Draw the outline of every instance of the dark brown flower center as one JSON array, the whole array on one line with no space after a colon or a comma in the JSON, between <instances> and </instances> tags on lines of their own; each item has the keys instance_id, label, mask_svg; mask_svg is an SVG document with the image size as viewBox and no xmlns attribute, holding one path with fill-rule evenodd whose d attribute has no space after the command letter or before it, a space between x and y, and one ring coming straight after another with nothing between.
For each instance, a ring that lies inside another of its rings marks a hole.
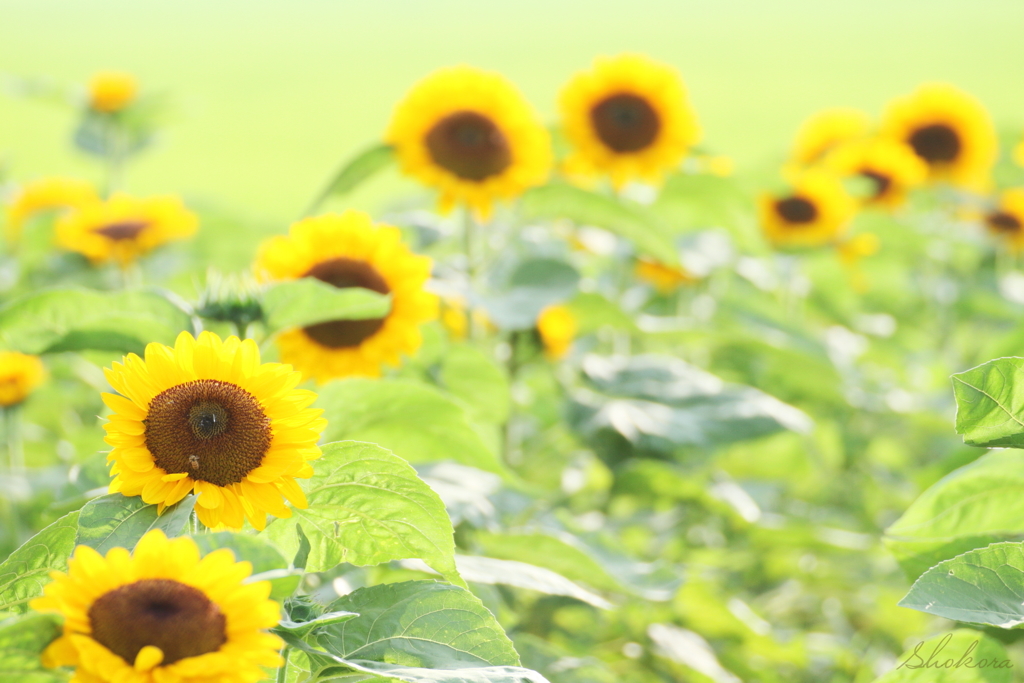
<instances>
[{"instance_id":1,"label":"dark brown flower center","mask_svg":"<svg viewBox=\"0 0 1024 683\"><path fill-rule=\"evenodd\" d=\"M812 222L818 217L818 211L816 207L811 201L799 196L794 196L777 201L775 205L777 213L787 222L793 224L804 224Z\"/></svg>"},{"instance_id":2,"label":"dark brown flower center","mask_svg":"<svg viewBox=\"0 0 1024 683\"><path fill-rule=\"evenodd\" d=\"M146 446L158 466L168 473L187 473L194 480L206 481L221 486L239 482L251 471L259 467L272 441L271 421L256 398L235 384L218 380L204 379L180 384L163 391L151 401L145 423Z\"/></svg>"},{"instance_id":3,"label":"dark brown flower center","mask_svg":"<svg viewBox=\"0 0 1024 683\"><path fill-rule=\"evenodd\" d=\"M462 179L480 181L503 172L512 162L511 152L505 135L490 118L472 111L461 111L449 115L434 125L425 136L425 143L433 161Z\"/></svg>"},{"instance_id":4,"label":"dark brown flower center","mask_svg":"<svg viewBox=\"0 0 1024 683\"><path fill-rule=\"evenodd\" d=\"M604 99L592 108L590 114L592 123L599 139L608 147L618 153L636 152L644 149L654 142L661 128L661 123L657 113L646 99L632 94L617 94Z\"/></svg>"},{"instance_id":5,"label":"dark brown flower center","mask_svg":"<svg viewBox=\"0 0 1024 683\"><path fill-rule=\"evenodd\" d=\"M886 195L892 184L892 178L884 174L870 170L863 170L860 175L865 178L873 182L873 192L871 197L876 199Z\"/></svg>"},{"instance_id":6,"label":"dark brown flower center","mask_svg":"<svg viewBox=\"0 0 1024 683\"><path fill-rule=\"evenodd\" d=\"M136 239L138 236L150 223L144 220L128 220L108 224L100 228L95 229L94 232L115 241L128 240Z\"/></svg>"},{"instance_id":7,"label":"dark brown flower center","mask_svg":"<svg viewBox=\"0 0 1024 683\"><path fill-rule=\"evenodd\" d=\"M997 211L989 214L986 218L986 222L994 231L1002 233L1016 233L1020 231L1022 227L1021 221L1013 214L1003 211Z\"/></svg>"},{"instance_id":8,"label":"dark brown flower center","mask_svg":"<svg viewBox=\"0 0 1024 683\"><path fill-rule=\"evenodd\" d=\"M147 646L159 647L164 653L162 665L216 651L226 642L226 619L220 608L198 589L170 579L143 579L115 589L99 597L88 610L93 639L132 665L140 650Z\"/></svg>"},{"instance_id":9,"label":"dark brown flower center","mask_svg":"<svg viewBox=\"0 0 1024 683\"><path fill-rule=\"evenodd\" d=\"M960 138L956 131L948 125L942 124L933 124L915 130L911 135L908 141L917 155L929 164L952 162L960 155L962 145Z\"/></svg>"},{"instance_id":10,"label":"dark brown flower center","mask_svg":"<svg viewBox=\"0 0 1024 683\"><path fill-rule=\"evenodd\" d=\"M390 294L390 289L384 279L376 269L366 262L343 257L339 257L318 263L305 274L339 288L359 287L383 294ZM359 320L343 320L329 321L308 326L304 328L305 333L315 342L328 348L337 349L357 346L380 330L383 326L386 318L372 318Z\"/></svg>"}]
</instances>

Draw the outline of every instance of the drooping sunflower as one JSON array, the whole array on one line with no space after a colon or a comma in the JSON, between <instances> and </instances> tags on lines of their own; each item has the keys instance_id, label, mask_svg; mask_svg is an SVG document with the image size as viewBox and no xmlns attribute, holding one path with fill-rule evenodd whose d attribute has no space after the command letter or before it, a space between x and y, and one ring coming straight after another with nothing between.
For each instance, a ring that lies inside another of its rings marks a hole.
<instances>
[{"instance_id":1,"label":"drooping sunflower","mask_svg":"<svg viewBox=\"0 0 1024 683\"><path fill-rule=\"evenodd\" d=\"M634 178L658 182L664 172L678 165L691 147L700 138L700 130L680 76L672 67L654 61L642 55L626 54L610 58L597 58L591 70L577 74L563 89L559 98L563 129L575 150L566 161L567 172L584 176L607 175L617 187Z\"/></svg>"},{"instance_id":2,"label":"drooping sunflower","mask_svg":"<svg viewBox=\"0 0 1024 683\"><path fill-rule=\"evenodd\" d=\"M997 206L984 217L985 225L992 234L1005 241L1012 251L1019 251L1024 248L1024 188L1015 188L1004 191L1001 195Z\"/></svg>"},{"instance_id":3,"label":"drooping sunflower","mask_svg":"<svg viewBox=\"0 0 1024 683\"><path fill-rule=\"evenodd\" d=\"M6 209L7 220L6 229L8 241L15 242L19 238L25 221L36 214L50 210L59 210L76 208L98 201L98 196L92 185L84 180L61 177L46 177L27 183L16 192L8 203Z\"/></svg>"},{"instance_id":4,"label":"drooping sunflower","mask_svg":"<svg viewBox=\"0 0 1024 683\"><path fill-rule=\"evenodd\" d=\"M635 273L638 278L650 284L658 291L664 294L669 293L683 285L696 283L699 279L681 266L670 266L649 258L639 258L635 266Z\"/></svg>"},{"instance_id":5,"label":"drooping sunflower","mask_svg":"<svg viewBox=\"0 0 1024 683\"><path fill-rule=\"evenodd\" d=\"M792 161L801 167L819 162L831 151L842 144L863 138L867 135L871 126L871 120L867 113L854 108L839 107L821 111L805 120L798 130L791 154Z\"/></svg>"},{"instance_id":6,"label":"drooping sunflower","mask_svg":"<svg viewBox=\"0 0 1024 683\"><path fill-rule=\"evenodd\" d=\"M568 352L578 332L578 322L570 309L563 305L552 305L544 308L539 315L537 321L537 331L544 348L545 354L549 359L556 360L563 358Z\"/></svg>"},{"instance_id":7,"label":"drooping sunflower","mask_svg":"<svg viewBox=\"0 0 1024 683\"><path fill-rule=\"evenodd\" d=\"M499 74L463 65L439 70L418 82L397 106L386 132L386 141L394 147L403 172L439 190L441 209L448 212L456 203L468 205L486 218L496 200L514 198L529 188L543 183L549 174L552 158L549 135L537 115L512 83Z\"/></svg>"},{"instance_id":8,"label":"drooping sunflower","mask_svg":"<svg viewBox=\"0 0 1024 683\"><path fill-rule=\"evenodd\" d=\"M856 203L843 186L839 178L823 170L814 169L808 171L796 178L790 192L779 196L764 194L758 201L758 211L763 230L770 241L779 246L811 247L835 242L846 229L856 210Z\"/></svg>"},{"instance_id":9,"label":"drooping sunflower","mask_svg":"<svg viewBox=\"0 0 1024 683\"><path fill-rule=\"evenodd\" d=\"M198 219L177 197L163 196L142 199L119 193L106 201L87 204L61 218L56 225L56 236L58 244L66 249L80 253L96 264L112 261L124 266L166 242L191 236L198 228Z\"/></svg>"},{"instance_id":10,"label":"drooping sunflower","mask_svg":"<svg viewBox=\"0 0 1024 683\"><path fill-rule=\"evenodd\" d=\"M96 111L109 114L119 112L131 104L136 98L138 91L138 84L133 75L127 73L111 71L105 71L94 74L88 84L88 103L90 108Z\"/></svg>"},{"instance_id":11,"label":"drooping sunflower","mask_svg":"<svg viewBox=\"0 0 1024 683\"><path fill-rule=\"evenodd\" d=\"M45 376L45 370L42 362L39 357L15 352L5 351L0 353L0 406L5 408L17 405L23 402L37 386L41 384Z\"/></svg>"},{"instance_id":12,"label":"drooping sunflower","mask_svg":"<svg viewBox=\"0 0 1024 683\"><path fill-rule=\"evenodd\" d=\"M870 191L864 198L864 203L892 208L903 204L909 190L924 183L928 174L927 167L908 145L886 138L878 138L871 140L852 142L840 146L826 157L825 165L842 177L860 177L870 182Z\"/></svg>"},{"instance_id":13,"label":"drooping sunflower","mask_svg":"<svg viewBox=\"0 0 1024 683\"><path fill-rule=\"evenodd\" d=\"M44 588L44 596L31 601L31 608L64 616L63 634L44 651L43 662L47 667L70 666L76 668L72 682L81 683L251 683L264 679L261 666L273 667L282 664L278 651L283 643L278 637L266 631L279 623L279 605L268 599L272 585L266 581L244 583L253 570L250 562L236 562L230 549L218 549L201 558L197 544L188 536L169 540L161 530L151 530L140 540L132 554L125 548L111 548L104 557L88 546L78 546L68 564L68 573L52 572L53 581Z\"/></svg>"},{"instance_id":14,"label":"drooping sunflower","mask_svg":"<svg viewBox=\"0 0 1024 683\"><path fill-rule=\"evenodd\" d=\"M983 189L989 181L988 176L997 156L997 139L992 122L984 106L971 96L949 85L943 84L929 84L921 87L911 95L893 101L887 108L882 120L882 135L910 145L918 157L928 166L930 180L941 180L970 189Z\"/></svg>"},{"instance_id":15,"label":"drooping sunflower","mask_svg":"<svg viewBox=\"0 0 1024 683\"><path fill-rule=\"evenodd\" d=\"M305 509L307 500L294 479L313 476L311 461L321 457L317 442L326 424L319 411L307 407L317 398L314 392L294 388L302 376L287 365L276 363L260 364L259 349L253 340L230 337L223 341L211 332L202 332L197 340L183 331L172 348L155 342L147 346L144 360L133 353L104 373L117 394L103 394L104 403L113 411L105 425L107 443L114 447L108 456L114 478L109 489L127 496L141 496L145 502L158 505L159 512L193 492L198 494L195 510L201 522L210 527L242 528L245 518L257 529L265 528L267 512L283 519L292 515L284 500Z\"/></svg>"},{"instance_id":16,"label":"drooping sunflower","mask_svg":"<svg viewBox=\"0 0 1024 683\"><path fill-rule=\"evenodd\" d=\"M355 375L380 376L382 364L399 365L402 354L413 354L422 344L420 325L438 316L438 298L423 289L431 273L431 259L413 254L402 241L400 231L392 226L374 224L368 214L351 210L344 213L308 218L292 225L288 236L275 236L261 247L255 265L257 276L264 280L286 280L311 277L339 288L360 287L392 296L390 311L383 318L328 321L285 332L277 338L282 360L292 364L305 375L322 383L334 378Z\"/></svg>"}]
</instances>

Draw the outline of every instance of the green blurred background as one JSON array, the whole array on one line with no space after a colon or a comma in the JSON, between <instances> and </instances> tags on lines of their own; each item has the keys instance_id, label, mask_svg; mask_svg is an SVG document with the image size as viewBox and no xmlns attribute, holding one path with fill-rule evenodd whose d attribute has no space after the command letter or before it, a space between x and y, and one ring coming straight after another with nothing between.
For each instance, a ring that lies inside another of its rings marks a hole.
<instances>
[{"instance_id":1,"label":"green blurred background","mask_svg":"<svg viewBox=\"0 0 1024 683\"><path fill-rule=\"evenodd\" d=\"M803 117L821 107L852 104L877 114L886 101L927 80L950 80L987 103L1001 129L1024 130L1024 0L773 0L639 0L608 2L577 0L522 0L515 2L456 0L288 0L0 0L0 71L8 85L0 96L0 162L15 180L57 173L99 178L95 166L70 148L69 135L75 115L73 109L11 96L11 78L45 78L65 87L83 83L96 69L117 69L135 72L146 90L172 95L173 115L159 144L133 166L128 188L138 193L181 192L190 200L216 203L269 222L292 220L342 159L380 137L394 103L415 80L436 67L461 62L501 71L517 83L545 117L553 118L559 86L596 55L639 50L679 67L700 115L708 148L732 156L741 168L775 162ZM352 201L371 210L398 179L373 182Z\"/></svg>"}]
</instances>

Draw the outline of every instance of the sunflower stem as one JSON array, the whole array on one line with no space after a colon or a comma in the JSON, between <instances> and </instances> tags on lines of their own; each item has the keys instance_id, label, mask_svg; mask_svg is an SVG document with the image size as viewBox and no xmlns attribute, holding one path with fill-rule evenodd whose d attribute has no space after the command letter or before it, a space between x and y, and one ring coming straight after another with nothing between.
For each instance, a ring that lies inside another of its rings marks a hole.
<instances>
[{"instance_id":1,"label":"sunflower stem","mask_svg":"<svg viewBox=\"0 0 1024 683\"><path fill-rule=\"evenodd\" d=\"M123 139L118 122L114 117L110 116L105 127L107 147L107 152L105 156L106 166L106 181L105 193L108 197L122 187L124 178L124 160Z\"/></svg>"},{"instance_id":2,"label":"sunflower stem","mask_svg":"<svg viewBox=\"0 0 1024 683\"><path fill-rule=\"evenodd\" d=\"M143 283L143 273L137 261L133 260L122 265L120 269L122 284L122 288L126 290L135 289L141 287Z\"/></svg>"},{"instance_id":3,"label":"sunflower stem","mask_svg":"<svg viewBox=\"0 0 1024 683\"><path fill-rule=\"evenodd\" d=\"M16 405L3 408L8 450L8 462L9 472L16 474L23 473L25 466L22 433L20 422L20 406Z\"/></svg>"},{"instance_id":4,"label":"sunflower stem","mask_svg":"<svg viewBox=\"0 0 1024 683\"><path fill-rule=\"evenodd\" d=\"M509 335L509 355L506 365L509 382L509 408L508 415L502 429L503 460L506 464L510 463L516 446L513 425L516 416L515 387L519 372L519 351L521 336L521 331L512 331Z\"/></svg>"},{"instance_id":5,"label":"sunflower stem","mask_svg":"<svg viewBox=\"0 0 1024 683\"><path fill-rule=\"evenodd\" d=\"M282 649L280 654L282 661L282 663L277 672L276 679L277 683L285 683L287 680L288 661L290 652L290 647L286 644Z\"/></svg>"},{"instance_id":6,"label":"sunflower stem","mask_svg":"<svg viewBox=\"0 0 1024 683\"><path fill-rule=\"evenodd\" d=\"M473 294L476 278L476 263L474 257L474 233L476 229L476 223L470 207L466 206L463 210L463 248L466 264L466 276L467 298L466 314L467 322L467 339L472 340L476 337L476 327L473 314Z\"/></svg>"}]
</instances>

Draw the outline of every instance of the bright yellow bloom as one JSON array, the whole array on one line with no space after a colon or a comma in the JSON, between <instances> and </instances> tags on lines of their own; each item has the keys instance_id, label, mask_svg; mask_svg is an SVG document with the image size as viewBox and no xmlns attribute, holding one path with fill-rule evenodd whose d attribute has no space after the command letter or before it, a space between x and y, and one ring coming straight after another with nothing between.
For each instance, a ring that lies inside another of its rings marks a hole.
<instances>
[{"instance_id":1,"label":"bright yellow bloom","mask_svg":"<svg viewBox=\"0 0 1024 683\"><path fill-rule=\"evenodd\" d=\"M565 163L568 173L586 176L607 175L617 187L633 179L658 182L666 171L678 166L690 147L701 137L696 115L688 101L682 80L675 69L640 55L624 54L616 57L596 59L591 70L577 74L563 89L560 96L560 107L563 129L575 150Z\"/></svg>"},{"instance_id":2,"label":"bright yellow bloom","mask_svg":"<svg viewBox=\"0 0 1024 683\"><path fill-rule=\"evenodd\" d=\"M856 204L835 175L820 170L810 170L795 179L791 192L780 196L764 195L759 199L758 208L761 224L767 238L777 246L796 246L800 247L819 246L837 241L847 227L856 210Z\"/></svg>"},{"instance_id":3,"label":"bright yellow bloom","mask_svg":"<svg viewBox=\"0 0 1024 683\"><path fill-rule=\"evenodd\" d=\"M114 447L108 456L114 478L109 491L140 497L147 503L159 505L159 512L193 492L198 494L195 510L200 520L209 527L241 528L246 518L257 530L265 528L267 512L283 519L292 515L284 500L305 509L306 497L294 479L312 477L311 461L322 455L317 443L326 424L321 411L307 408L316 400L316 393L295 388L302 376L287 365L260 362L259 347L250 339L226 338L205 331L196 339L183 331L172 348L155 342L147 346L144 360L133 353L104 373L117 394L103 394L104 403L113 411L105 425L107 443Z\"/></svg>"},{"instance_id":4,"label":"bright yellow bloom","mask_svg":"<svg viewBox=\"0 0 1024 683\"><path fill-rule=\"evenodd\" d=\"M474 326L479 329L496 330L494 325L487 315L486 311L481 308L475 308L469 313L465 299L459 296L447 296L442 298L440 310L440 320L442 324L448 331L452 338L462 340L467 338L469 329L469 315L471 315Z\"/></svg>"},{"instance_id":5,"label":"bright yellow bloom","mask_svg":"<svg viewBox=\"0 0 1024 683\"><path fill-rule=\"evenodd\" d=\"M111 548L104 557L88 546L78 546L68 564L68 573L53 572L43 596L32 601L31 608L64 616L63 634L42 654L45 667L75 666L74 683L254 683L264 678L262 667L276 667L282 663L278 651L283 644L278 637L266 631L279 623L279 605L268 599L272 585L266 581L245 583L253 570L250 562L237 562L229 549L218 549L201 558L197 543L186 536L169 541L161 530L151 530L140 540L132 554L126 548Z\"/></svg>"},{"instance_id":6,"label":"bright yellow bloom","mask_svg":"<svg viewBox=\"0 0 1024 683\"><path fill-rule=\"evenodd\" d=\"M928 174L927 166L908 145L886 138L875 139L848 143L837 148L825 158L825 166L842 177L860 177L870 182L870 192L864 198L865 203L893 208L904 203L909 190L924 183Z\"/></svg>"},{"instance_id":7,"label":"bright yellow bloom","mask_svg":"<svg viewBox=\"0 0 1024 683\"><path fill-rule=\"evenodd\" d=\"M537 319L537 329L548 358L555 360L562 358L567 354L578 331L578 325L575 317L568 307L561 305L552 305L543 309Z\"/></svg>"},{"instance_id":8,"label":"bright yellow bloom","mask_svg":"<svg viewBox=\"0 0 1024 683\"><path fill-rule=\"evenodd\" d=\"M867 135L871 125L870 117L864 112L853 108L832 108L820 112L806 119L797 132L791 155L794 162L799 166L810 165L822 160L825 155L839 145L863 138Z\"/></svg>"},{"instance_id":9,"label":"bright yellow bloom","mask_svg":"<svg viewBox=\"0 0 1024 683\"><path fill-rule=\"evenodd\" d=\"M699 279L680 266L669 266L647 258L641 258L636 261L635 273L638 278L651 284L661 293L670 293L682 285L697 283Z\"/></svg>"},{"instance_id":10,"label":"bright yellow bloom","mask_svg":"<svg viewBox=\"0 0 1024 683\"><path fill-rule=\"evenodd\" d=\"M400 231L392 226L374 224L368 213L348 211L340 215L334 214L304 219L292 225L288 236L275 236L261 247L255 265L257 276L263 280L285 280L313 277L339 288L360 287L391 296L391 309L385 317L372 319L328 321L285 332L278 339L282 359L319 382L352 375L379 376L383 364L398 366L403 354L413 354L422 344L420 325L438 316L438 298L424 289L431 272L431 259L413 254L402 241Z\"/></svg>"},{"instance_id":11,"label":"bright yellow bloom","mask_svg":"<svg viewBox=\"0 0 1024 683\"><path fill-rule=\"evenodd\" d=\"M990 172L997 155L997 141L994 127L984 106L971 96L949 85L943 84L929 84L921 87L911 95L895 100L887 107L882 124L882 135L909 145L928 166L930 180L940 180L971 189L980 190L988 185Z\"/></svg>"},{"instance_id":12,"label":"bright yellow bloom","mask_svg":"<svg viewBox=\"0 0 1024 683\"><path fill-rule=\"evenodd\" d=\"M6 206L7 222L7 239L13 243L20 237L22 226L27 219L36 214L47 210L77 208L98 201L98 195L91 184L79 179L59 177L47 177L27 183L16 192Z\"/></svg>"},{"instance_id":13,"label":"bright yellow bloom","mask_svg":"<svg viewBox=\"0 0 1024 683\"><path fill-rule=\"evenodd\" d=\"M25 400L37 386L41 384L45 376L45 369L41 360L36 356L3 350L0 354L0 406L7 407L19 404Z\"/></svg>"},{"instance_id":14,"label":"bright yellow bloom","mask_svg":"<svg viewBox=\"0 0 1024 683\"><path fill-rule=\"evenodd\" d=\"M501 75L465 66L437 70L417 83L396 108L386 134L386 141L394 146L403 172L440 191L441 209L448 212L455 203L467 205L483 217L489 216L494 202L500 199L512 199L531 187L542 184L549 174L552 158L549 135L537 115L515 87Z\"/></svg>"},{"instance_id":15,"label":"bright yellow bloom","mask_svg":"<svg viewBox=\"0 0 1024 683\"><path fill-rule=\"evenodd\" d=\"M88 86L89 106L94 110L105 113L114 113L122 110L133 102L137 96L138 86L136 79L130 74L120 72L107 71L96 73L90 80Z\"/></svg>"},{"instance_id":16,"label":"bright yellow bloom","mask_svg":"<svg viewBox=\"0 0 1024 683\"><path fill-rule=\"evenodd\" d=\"M985 216L984 221L990 233L1004 240L1013 251L1020 251L1024 246L1024 188L1015 188L1004 191L1001 195L997 207Z\"/></svg>"},{"instance_id":17,"label":"bright yellow bloom","mask_svg":"<svg viewBox=\"0 0 1024 683\"><path fill-rule=\"evenodd\" d=\"M82 254L95 264L113 261L124 266L166 242L189 237L197 231L198 219L177 197L165 196L141 199L118 193L106 201L85 205L61 218L56 225L56 241L62 247Z\"/></svg>"}]
</instances>

